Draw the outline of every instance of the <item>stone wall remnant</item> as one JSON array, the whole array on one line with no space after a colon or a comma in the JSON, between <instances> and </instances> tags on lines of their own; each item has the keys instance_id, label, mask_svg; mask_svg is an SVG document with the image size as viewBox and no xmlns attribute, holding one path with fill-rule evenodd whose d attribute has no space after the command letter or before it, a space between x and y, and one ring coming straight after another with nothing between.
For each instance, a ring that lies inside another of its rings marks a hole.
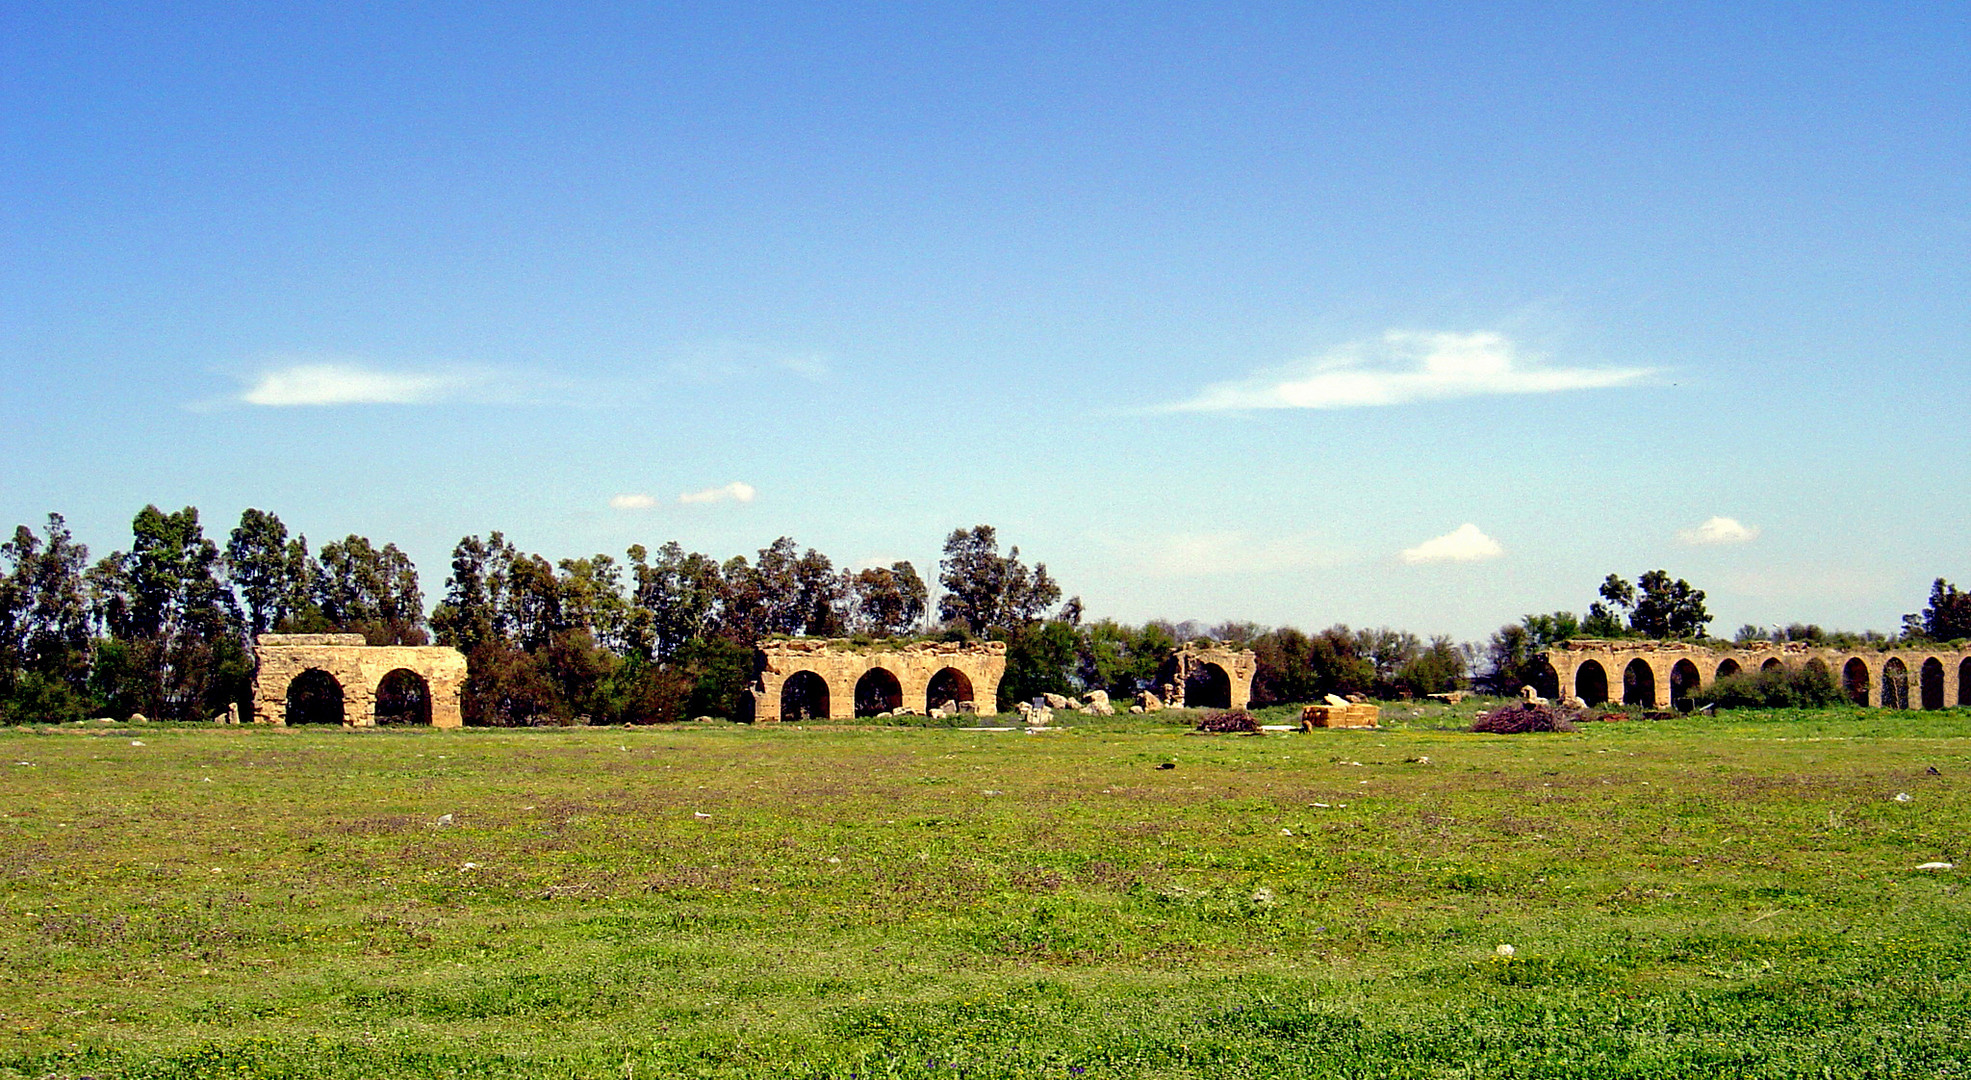
<instances>
[{"instance_id":1,"label":"stone wall remnant","mask_svg":"<svg viewBox=\"0 0 1971 1080\"><path fill-rule=\"evenodd\" d=\"M1180 646L1164 666L1158 680L1165 689L1162 699L1163 705L1196 708L1243 709L1249 707L1252 682L1257 669L1256 655L1251 651L1200 639Z\"/></svg>"}]
</instances>

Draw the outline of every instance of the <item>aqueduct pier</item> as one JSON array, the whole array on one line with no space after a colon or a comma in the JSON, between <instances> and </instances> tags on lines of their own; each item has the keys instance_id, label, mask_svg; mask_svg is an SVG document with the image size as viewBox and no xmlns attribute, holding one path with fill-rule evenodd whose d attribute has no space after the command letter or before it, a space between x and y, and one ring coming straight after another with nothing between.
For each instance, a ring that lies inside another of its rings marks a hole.
<instances>
[{"instance_id":1,"label":"aqueduct pier","mask_svg":"<svg viewBox=\"0 0 1971 1080\"><path fill-rule=\"evenodd\" d=\"M1803 642L1757 643L1721 648L1678 642L1575 639L1541 654L1547 666L1534 685L1542 695L1553 697L1572 695L1591 705L1612 702L1664 709L1686 706L1693 696L1724 677L1776 669L1803 669L1819 665L1855 704L1889 708L1938 709L1971 705L1971 647L1893 646L1881 649L1849 649L1822 647Z\"/></svg>"}]
</instances>

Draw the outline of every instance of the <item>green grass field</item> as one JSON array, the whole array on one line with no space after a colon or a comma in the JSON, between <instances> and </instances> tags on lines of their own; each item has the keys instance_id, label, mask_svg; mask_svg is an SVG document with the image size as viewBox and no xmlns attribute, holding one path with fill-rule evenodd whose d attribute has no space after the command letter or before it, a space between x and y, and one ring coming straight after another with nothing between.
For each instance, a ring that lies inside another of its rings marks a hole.
<instances>
[{"instance_id":1,"label":"green grass field","mask_svg":"<svg viewBox=\"0 0 1971 1080\"><path fill-rule=\"evenodd\" d=\"M1472 736L1466 707L1385 708L1386 730L1241 737L1189 735L1172 717L1123 718L1046 734L810 725L434 732L75 726L0 730L6 780L0 858L0 1077L1228 1077L1926 1077L1971 1075L1970 711L1778 713L1591 725L1572 735Z\"/></svg>"}]
</instances>

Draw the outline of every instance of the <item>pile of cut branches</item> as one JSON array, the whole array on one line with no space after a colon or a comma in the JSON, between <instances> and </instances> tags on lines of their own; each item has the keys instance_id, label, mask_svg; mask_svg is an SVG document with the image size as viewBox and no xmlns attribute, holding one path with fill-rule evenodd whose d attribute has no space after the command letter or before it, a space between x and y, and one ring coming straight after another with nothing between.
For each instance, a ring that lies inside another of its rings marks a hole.
<instances>
[{"instance_id":1,"label":"pile of cut branches","mask_svg":"<svg viewBox=\"0 0 1971 1080\"><path fill-rule=\"evenodd\" d=\"M1240 708L1225 711L1209 713L1197 726L1197 730L1206 732L1223 733L1256 734L1261 730L1257 720L1247 711Z\"/></svg>"},{"instance_id":2,"label":"pile of cut branches","mask_svg":"<svg viewBox=\"0 0 1971 1080\"><path fill-rule=\"evenodd\" d=\"M1470 729L1474 732L1500 734L1516 734L1534 732L1572 732L1577 730L1573 716L1568 712L1553 705L1522 703L1479 714Z\"/></svg>"}]
</instances>

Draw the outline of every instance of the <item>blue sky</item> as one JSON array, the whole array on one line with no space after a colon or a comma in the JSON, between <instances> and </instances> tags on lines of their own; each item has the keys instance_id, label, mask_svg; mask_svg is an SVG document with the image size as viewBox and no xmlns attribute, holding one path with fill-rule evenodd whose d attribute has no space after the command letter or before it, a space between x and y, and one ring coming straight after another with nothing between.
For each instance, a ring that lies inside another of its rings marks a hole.
<instances>
[{"instance_id":1,"label":"blue sky","mask_svg":"<svg viewBox=\"0 0 1971 1080\"><path fill-rule=\"evenodd\" d=\"M357 532L411 551L435 600L456 538L497 528L551 558L674 540L724 557L791 535L849 565L904 557L930 568L949 529L990 522L1102 615L1392 625L1473 638L1528 611L1585 607L1602 575L1663 567L1709 591L1717 631L1784 620L1886 630L1924 601L1931 578L1971 579L1967 401L1971 399L1971 10L1962 5L745 5L0 5L0 510L11 524L60 509L97 552L123 545L138 507L197 505L220 534L249 506L272 510L317 542Z\"/></svg>"}]
</instances>

